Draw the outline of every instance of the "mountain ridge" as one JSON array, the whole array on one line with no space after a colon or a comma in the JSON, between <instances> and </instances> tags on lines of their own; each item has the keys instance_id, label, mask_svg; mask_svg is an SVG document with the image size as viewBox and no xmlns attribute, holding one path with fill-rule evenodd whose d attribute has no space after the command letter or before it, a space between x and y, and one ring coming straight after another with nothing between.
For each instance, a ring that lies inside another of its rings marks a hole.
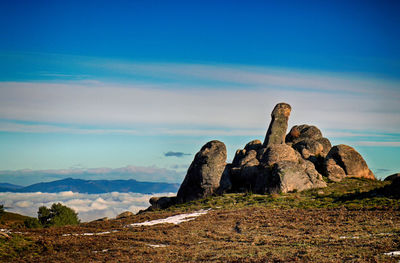
<instances>
[{"instance_id":1,"label":"mountain ridge","mask_svg":"<svg viewBox=\"0 0 400 263\"><path fill-rule=\"evenodd\" d=\"M33 184L25 187L3 183L0 184L0 192L14 192L18 193L35 192L45 192L52 193L68 191L91 194L96 194L112 192L123 192L121 193L132 192L146 194L152 193L171 192L177 192L179 185L178 183L147 182L138 181L133 179L123 180L88 180L80 179L67 178L49 182L42 182ZM11 185L11 188L6 186Z\"/></svg>"}]
</instances>

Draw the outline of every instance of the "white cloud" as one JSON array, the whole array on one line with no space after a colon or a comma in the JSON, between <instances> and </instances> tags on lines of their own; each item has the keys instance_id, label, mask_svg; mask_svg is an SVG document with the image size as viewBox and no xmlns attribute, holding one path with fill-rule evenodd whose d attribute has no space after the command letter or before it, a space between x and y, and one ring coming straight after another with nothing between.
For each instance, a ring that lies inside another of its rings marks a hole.
<instances>
[{"instance_id":1,"label":"white cloud","mask_svg":"<svg viewBox=\"0 0 400 263\"><path fill-rule=\"evenodd\" d=\"M0 193L0 203L5 205L7 211L18 213L34 217L37 217L38 208L43 205L49 207L54 203L58 203L59 202L73 209L78 213L78 217L84 222L93 220L104 217L114 218L119 214L125 211L130 211L135 213L142 209L146 209L150 205L148 201L152 196L171 196L173 193L152 195L146 195L134 193L120 193L116 192L103 194L85 194L68 192L52 193L44 193L38 192L36 193Z\"/></svg>"},{"instance_id":2,"label":"white cloud","mask_svg":"<svg viewBox=\"0 0 400 263\"><path fill-rule=\"evenodd\" d=\"M293 107L291 123L295 124L312 122L324 129L373 130L393 132L400 130L400 119L398 115L400 111L400 82L362 76L354 76L321 72L312 72L252 67L221 65L161 64L143 64L97 61L88 67L100 67L134 76L150 76L161 80L147 80L140 83L132 81L128 84L96 81L75 81L59 83L17 82L0 82L0 116L3 120L0 124L1 131L103 134L115 133L126 134L155 134L194 135L204 134L227 135L253 135L265 130L269 120L269 114L276 103L283 101L290 103ZM4 120L30 121L30 124ZM86 128L93 124L96 128Z\"/></svg>"}]
</instances>

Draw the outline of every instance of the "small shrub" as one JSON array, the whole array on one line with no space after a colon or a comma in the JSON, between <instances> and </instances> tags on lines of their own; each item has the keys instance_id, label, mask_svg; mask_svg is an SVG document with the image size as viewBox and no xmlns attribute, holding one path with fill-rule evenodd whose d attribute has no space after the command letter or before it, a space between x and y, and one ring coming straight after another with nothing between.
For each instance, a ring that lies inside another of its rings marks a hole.
<instances>
[{"instance_id":1,"label":"small shrub","mask_svg":"<svg viewBox=\"0 0 400 263\"><path fill-rule=\"evenodd\" d=\"M38 214L38 220L42 226L46 227L53 226L78 225L80 221L76 212L72 209L59 203L53 203L50 209L44 206L39 207Z\"/></svg>"}]
</instances>

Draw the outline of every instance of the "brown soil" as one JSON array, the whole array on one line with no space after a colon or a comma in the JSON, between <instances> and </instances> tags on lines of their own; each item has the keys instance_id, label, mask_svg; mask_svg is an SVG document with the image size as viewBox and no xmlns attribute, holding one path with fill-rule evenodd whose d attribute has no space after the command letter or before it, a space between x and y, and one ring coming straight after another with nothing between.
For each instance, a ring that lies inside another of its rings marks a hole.
<instances>
[{"instance_id":1,"label":"brown soil","mask_svg":"<svg viewBox=\"0 0 400 263\"><path fill-rule=\"evenodd\" d=\"M330 209L271 208L258 206L235 209L214 209L192 221L182 223L178 225L168 224L134 227L123 227L127 224L160 218L164 218L177 213L169 211L148 212L126 219L87 223L76 227L68 227L31 230L19 235L30 242L12 261L21 262L200 262L354 262L398 262L399 258L384 255L385 252L400 251L400 210L347 210L346 208ZM108 234L94 235L64 235L70 234L96 233L114 230L119 230ZM3 262L11 259L3 255ZM149 245L161 245L164 247L153 247Z\"/></svg>"}]
</instances>

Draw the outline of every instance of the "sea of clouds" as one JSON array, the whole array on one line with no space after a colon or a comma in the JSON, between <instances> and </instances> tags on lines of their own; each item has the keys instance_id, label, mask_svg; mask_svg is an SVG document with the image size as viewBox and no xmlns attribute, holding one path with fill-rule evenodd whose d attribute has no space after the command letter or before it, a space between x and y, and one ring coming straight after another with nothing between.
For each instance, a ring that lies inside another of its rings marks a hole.
<instances>
[{"instance_id":1,"label":"sea of clouds","mask_svg":"<svg viewBox=\"0 0 400 263\"><path fill-rule=\"evenodd\" d=\"M42 206L50 207L53 203L61 203L75 210L82 222L90 221L105 217L112 218L125 211L130 211L135 213L142 209L149 207L149 199L153 196L168 196L175 195L172 193L160 193L152 195L135 193L123 193L115 192L100 194L90 194L76 193L69 191L64 192L54 193L44 193L40 192L30 193L9 193L11 192L0 193L0 203L4 205L6 211L13 212L24 215L35 217L37 217L37 212L39 207Z\"/></svg>"}]
</instances>

